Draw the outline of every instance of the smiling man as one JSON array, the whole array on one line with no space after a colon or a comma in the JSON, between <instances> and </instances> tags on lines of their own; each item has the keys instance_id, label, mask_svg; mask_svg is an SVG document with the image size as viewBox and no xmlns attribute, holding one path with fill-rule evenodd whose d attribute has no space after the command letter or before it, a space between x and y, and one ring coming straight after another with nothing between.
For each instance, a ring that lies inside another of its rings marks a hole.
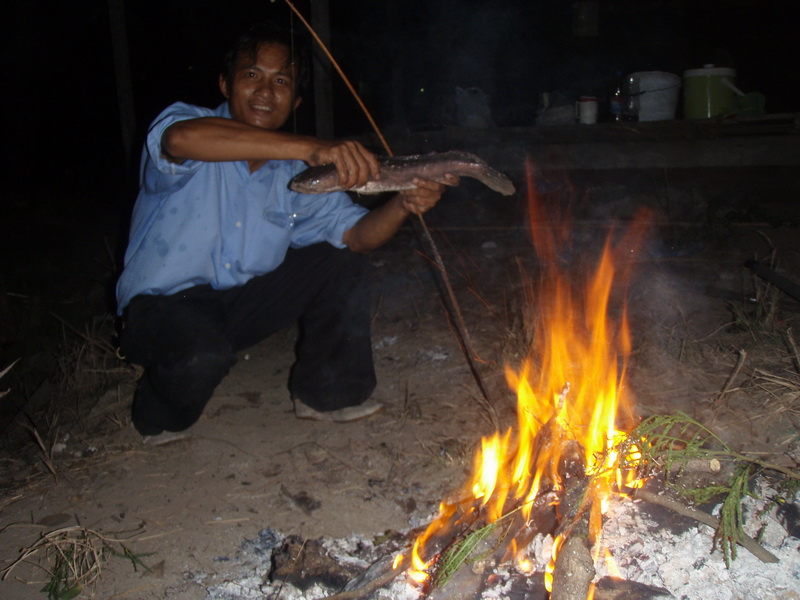
<instances>
[{"instance_id":1,"label":"smiling man","mask_svg":"<svg viewBox=\"0 0 800 600\"><path fill-rule=\"evenodd\" d=\"M416 180L414 189L403 191L372 211L353 203L345 192L307 196L287 189L292 177L310 165L334 164L343 187L355 187L380 174L376 158L358 142L324 140L280 130L300 103L307 76L307 60L288 33L270 25L258 25L239 38L228 55L218 84L226 101L214 110L177 102L161 113L149 128L143 154L140 191L135 205L124 268L117 286L118 309L123 321L119 347L128 360L145 367L133 403L133 425L144 436L185 430L197 421L214 390L235 362L236 353L297 321L299 328L295 362L288 382L297 418L344 422L368 417L383 407L369 398L376 384L371 351L369 286L363 254L390 240L410 213L424 213L438 202L445 186L426 180Z\"/></svg>"}]
</instances>

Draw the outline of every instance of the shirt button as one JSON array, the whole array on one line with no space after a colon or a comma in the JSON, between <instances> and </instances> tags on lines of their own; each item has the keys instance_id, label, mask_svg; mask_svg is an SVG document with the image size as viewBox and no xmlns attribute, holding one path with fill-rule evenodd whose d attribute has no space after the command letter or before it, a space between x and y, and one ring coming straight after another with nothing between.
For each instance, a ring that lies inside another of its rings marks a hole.
<instances>
[{"instance_id":1,"label":"shirt button","mask_svg":"<svg viewBox=\"0 0 800 600\"><path fill-rule=\"evenodd\" d=\"M229 270L231 268L231 264L228 262L229 263L225 263L224 267Z\"/></svg>"},{"instance_id":2,"label":"shirt button","mask_svg":"<svg viewBox=\"0 0 800 600\"><path fill-rule=\"evenodd\" d=\"M241 221L237 221L235 224L235 225L237 228L241 228L242 224Z\"/></svg>"}]
</instances>

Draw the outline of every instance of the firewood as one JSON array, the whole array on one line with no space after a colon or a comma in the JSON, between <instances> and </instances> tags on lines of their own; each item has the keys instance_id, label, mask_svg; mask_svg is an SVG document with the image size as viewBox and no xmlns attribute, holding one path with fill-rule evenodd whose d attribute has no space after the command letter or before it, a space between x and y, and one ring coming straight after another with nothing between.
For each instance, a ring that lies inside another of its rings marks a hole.
<instances>
[{"instance_id":1,"label":"firewood","mask_svg":"<svg viewBox=\"0 0 800 600\"><path fill-rule=\"evenodd\" d=\"M587 598L591 583L596 573L589 546L587 536L578 533L573 530L562 545L557 557L553 573L553 582L551 600L583 600Z\"/></svg>"},{"instance_id":2,"label":"firewood","mask_svg":"<svg viewBox=\"0 0 800 600\"><path fill-rule=\"evenodd\" d=\"M685 505L667 496L658 495L643 489L638 489L635 495L636 498L671 509L679 514L692 518L715 529L721 524L718 519L702 511ZM736 540L740 545L749 551L761 561L767 563L776 563L780 560L773 554L761 546L755 540L742 533L740 538Z\"/></svg>"},{"instance_id":3,"label":"firewood","mask_svg":"<svg viewBox=\"0 0 800 600\"><path fill-rule=\"evenodd\" d=\"M561 519L556 534L564 539L555 561L553 573L551 600L583 600L587 598L592 581L595 575L594 562L591 555L591 547L594 542L590 529L590 521L592 517L593 503L590 478L573 476L564 480L564 488L558 508ZM575 458L563 467L574 473L581 469L580 458L573 454Z\"/></svg>"},{"instance_id":4,"label":"firewood","mask_svg":"<svg viewBox=\"0 0 800 600\"><path fill-rule=\"evenodd\" d=\"M377 590L392 582L396 577L405 571L405 566L398 566L389 570L380 576L367 582L363 586L353 589L347 589L341 592L326 597L320 600L357 600L367 597Z\"/></svg>"}]
</instances>

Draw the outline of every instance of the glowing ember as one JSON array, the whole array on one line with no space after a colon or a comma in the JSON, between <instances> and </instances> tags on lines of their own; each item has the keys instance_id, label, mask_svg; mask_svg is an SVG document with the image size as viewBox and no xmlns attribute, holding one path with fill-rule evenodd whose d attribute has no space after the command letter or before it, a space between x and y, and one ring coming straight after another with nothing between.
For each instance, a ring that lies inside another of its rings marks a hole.
<instances>
[{"instance_id":1,"label":"glowing ember","mask_svg":"<svg viewBox=\"0 0 800 600\"><path fill-rule=\"evenodd\" d=\"M581 504L588 510L589 538L593 544L602 530L602 512L609 496L636 484L636 464L640 457L637 447L616 450L624 430L632 427L631 403L625 388L625 371L631 343L624 305L616 319L611 318L612 290L624 287L627 271L621 272L609 236L599 262L583 291L575 294L566 273L558 267L558 244L552 232L564 233L549 223L540 223L536 199L531 197L531 217L534 244L543 268L540 286L528 286L529 298L535 298L540 317L530 355L518 369L506 367L506 380L517 395L517 427L482 440L470 481L460 499L442 502L437 517L417 539L411 553L410 579L421 586L430 583L431 570L446 542L468 530L473 531L507 516L523 520L519 529L528 529L528 539L521 539L522 533L510 534L506 555L515 559L521 572L530 572L533 566L522 551L531 537L529 527L533 507L557 504L570 476L585 477L586 487ZM554 540L553 559L544 578L550 590L555 558L564 541L562 533ZM634 239L628 235L617 246L628 249L635 247ZM535 190L529 168L528 189Z\"/></svg>"}]
</instances>

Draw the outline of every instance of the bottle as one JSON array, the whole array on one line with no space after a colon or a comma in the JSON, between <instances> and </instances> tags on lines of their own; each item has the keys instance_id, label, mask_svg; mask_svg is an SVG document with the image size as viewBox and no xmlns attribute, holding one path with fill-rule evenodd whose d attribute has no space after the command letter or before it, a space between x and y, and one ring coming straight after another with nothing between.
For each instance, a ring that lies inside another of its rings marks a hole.
<instances>
[{"instance_id":1,"label":"bottle","mask_svg":"<svg viewBox=\"0 0 800 600\"><path fill-rule=\"evenodd\" d=\"M613 120L619 122L623 120L623 115L626 105L624 84L622 71L615 71L615 77L616 81L614 90L609 100L609 105L611 116Z\"/></svg>"},{"instance_id":2,"label":"bottle","mask_svg":"<svg viewBox=\"0 0 800 600\"><path fill-rule=\"evenodd\" d=\"M623 89L624 105L621 117L621 121L632 122L639 122L639 82L637 78L629 75L625 77Z\"/></svg>"}]
</instances>

